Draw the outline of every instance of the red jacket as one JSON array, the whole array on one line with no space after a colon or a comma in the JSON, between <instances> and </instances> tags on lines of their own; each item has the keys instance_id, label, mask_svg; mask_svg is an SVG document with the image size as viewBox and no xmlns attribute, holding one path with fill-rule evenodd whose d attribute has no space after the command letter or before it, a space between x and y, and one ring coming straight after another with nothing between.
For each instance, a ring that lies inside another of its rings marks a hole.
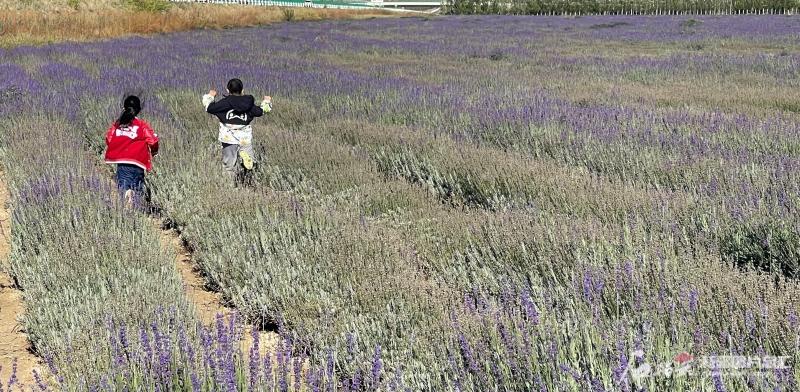
<instances>
[{"instance_id":1,"label":"red jacket","mask_svg":"<svg viewBox=\"0 0 800 392\"><path fill-rule=\"evenodd\" d=\"M107 148L105 156L105 162L111 164L119 164L123 163L136 165L148 171L152 169L151 157L158 153L158 137L147 122L136 117L129 126L118 127L115 123L107 130L106 139Z\"/></svg>"}]
</instances>

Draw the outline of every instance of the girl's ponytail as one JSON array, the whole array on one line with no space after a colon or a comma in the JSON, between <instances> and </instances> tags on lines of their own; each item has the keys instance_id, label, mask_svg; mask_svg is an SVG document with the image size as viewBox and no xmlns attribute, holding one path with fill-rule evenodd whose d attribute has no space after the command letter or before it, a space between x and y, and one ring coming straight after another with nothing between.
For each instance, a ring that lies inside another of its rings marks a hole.
<instances>
[{"instance_id":1,"label":"girl's ponytail","mask_svg":"<svg viewBox=\"0 0 800 392\"><path fill-rule=\"evenodd\" d=\"M117 127L121 127L130 125L134 118L138 115L141 110L141 103L140 99L136 96L131 95L131 96L126 97L123 103L123 111L116 123Z\"/></svg>"}]
</instances>

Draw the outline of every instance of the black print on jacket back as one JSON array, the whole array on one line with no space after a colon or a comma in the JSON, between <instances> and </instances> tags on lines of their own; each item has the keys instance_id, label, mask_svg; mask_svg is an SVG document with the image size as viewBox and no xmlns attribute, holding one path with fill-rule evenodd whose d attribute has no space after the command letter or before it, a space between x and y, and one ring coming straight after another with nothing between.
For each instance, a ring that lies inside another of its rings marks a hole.
<instances>
[{"instance_id":1,"label":"black print on jacket back","mask_svg":"<svg viewBox=\"0 0 800 392\"><path fill-rule=\"evenodd\" d=\"M255 117L259 117L263 115L263 110L255 104L255 100L253 96L249 95L230 95L216 102L212 102L207 108L207 112L218 117L221 122L225 124L238 125L249 125Z\"/></svg>"}]
</instances>

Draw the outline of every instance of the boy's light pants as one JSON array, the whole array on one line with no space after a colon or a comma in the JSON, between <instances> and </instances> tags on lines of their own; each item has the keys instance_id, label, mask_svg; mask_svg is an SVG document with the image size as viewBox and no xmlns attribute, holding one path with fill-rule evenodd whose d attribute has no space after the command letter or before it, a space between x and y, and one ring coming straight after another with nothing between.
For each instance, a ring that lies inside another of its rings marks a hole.
<instances>
[{"instance_id":1,"label":"boy's light pants","mask_svg":"<svg viewBox=\"0 0 800 392\"><path fill-rule=\"evenodd\" d=\"M232 144L222 143L222 159L224 171L233 179L235 179L241 167L241 159L239 155L240 149L246 152L254 159L254 150L252 144L241 146L237 144Z\"/></svg>"}]
</instances>

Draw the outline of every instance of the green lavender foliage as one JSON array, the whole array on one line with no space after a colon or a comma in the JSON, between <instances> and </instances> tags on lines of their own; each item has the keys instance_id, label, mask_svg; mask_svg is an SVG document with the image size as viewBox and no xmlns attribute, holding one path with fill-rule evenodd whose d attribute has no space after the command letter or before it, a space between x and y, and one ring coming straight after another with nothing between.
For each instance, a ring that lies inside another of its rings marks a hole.
<instances>
[{"instance_id":1,"label":"green lavender foliage","mask_svg":"<svg viewBox=\"0 0 800 392\"><path fill-rule=\"evenodd\" d=\"M95 157L83 152L79 134L64 124L63 119L52 115L38 114L21 119L4 119L2 123L3 139L0 147L7 186L11 189L13 212L13 245L9 267L18 285L24 289L25 312L23 323L34 350L50 365L58 367L63 388L72 388L97 379L111 364L111 349L108 344L108 320L115 319L135 330L135 326L148 325L156 313L171 313L176 320L189 320L193 317L173 261L174 256L161 249L158 231L146 216L123 208L108 169L99 165ZM41 140L49 140L49 148L42 148Z\"/></svg>"}]
</instances>

